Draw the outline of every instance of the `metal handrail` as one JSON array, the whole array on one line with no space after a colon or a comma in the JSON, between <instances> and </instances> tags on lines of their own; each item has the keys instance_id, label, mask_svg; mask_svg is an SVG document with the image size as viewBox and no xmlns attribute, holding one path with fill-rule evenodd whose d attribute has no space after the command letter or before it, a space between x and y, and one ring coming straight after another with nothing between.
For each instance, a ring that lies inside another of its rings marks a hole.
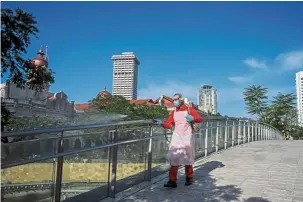
<instances>
[{"instance_id":1,"label":"metal handrail","mask_svg":"<svg viewBox=\"0 0 303 202\"><path fill-rule=\"evenodd\" d=\"M42 128L31 130L17 131L3 132L5 133L1 134L1 137L13 137L24 136L28 136L46 133L50 133L66 131L71 131L83 129L87 129L103 127L108 127L128 125L141 124L152 124L152 120L137 120L133 121L128 121L112 122L93 124L77 125L71 126L67 126L52 128Z\"/></svg>"},{"instance_id":2,"label":"metal handrail","mask_svg":"<svg viewBox=\"0 0 303 202\"><path fill-rule=\"evenodd\" d=\"M46 133L50 133L48 128L44 128L46 129L36 129L32 130L20 131L7 132L3 134L3 137L11 137L26 136L28 135L23 133L27 132L30 136L33 135L40 135ZM21 143L38 141L44 140L43 141L54 139L58 139L60 137L56 136L58 137L52 137L40 139L27 140L23 141L23 140L16 142L5 143L7 145L17 144ZM98 127L106 127L109 125L103 124L88 124L84 125L76 125L82 128L80 129L97 128L93 125L98 125ZM85 135L92 135L99 134L99 132L95 132L93 133L89 133L74 135L67 135L63 138L67 138L72 137L73 138ZM228 126L224 125L223 125L220 125L216 126L208 126L207 129L212 129L230 127L234 125L229 125ZM130 125L137 124L135 123L127 123L130 121L124 121L126 122L121 122L122 124L118 122L118 125L110 125L113 126ZM61 130L57 132L68 131L72 131L74 130L69 130L69 127L59 127L55 129L59 129ZM253 122L268 126L278 131L280 131L278 129L272 126L265 123L253 121ZM152 124L152 121L146 121L148 122L144 124ZM39 131L43 131L44 132L36 133ZM201 128L201 130L202 130L207 128ZM212 120L208 122L214 122ZM235 125L236 126L242 126L240 125ZM22 134L18 133L22 132ZM283 136L282 133L281 136Z\"/></svg>"},{"instance_id":3,"label":"metal handrail","mask_svg":"<svg viewBox=\"0 0 303 202\"><path fill-rule=\"evenodd\" d=\"M19 131L15 131L5 132L1 133L1 138L4 137L12 137L27 136L38 135L46 133L50 133L66 131L71 131L83 129L87 129L105 127L121 126L125 125L144 124L151 124L154 122L151 120L137 120L133 121L126 121L112 122L93 124L85 124L81 125L67 126L51 128L41 128L30 130ZM272 126L268 124L262 122L258 122L253 120L250 120L253 122L268 126L274 129L279 131L279 130ZM218 121L233 121L236 119L227 118L225 119L221 119L215 120ZM210 119L209 122L216 122L212 120L211 120ZM238 121L242 121L240 120L238 119ZM207 122L209 121L208 120L205 121Z\"/></svg>"}]
</instances>

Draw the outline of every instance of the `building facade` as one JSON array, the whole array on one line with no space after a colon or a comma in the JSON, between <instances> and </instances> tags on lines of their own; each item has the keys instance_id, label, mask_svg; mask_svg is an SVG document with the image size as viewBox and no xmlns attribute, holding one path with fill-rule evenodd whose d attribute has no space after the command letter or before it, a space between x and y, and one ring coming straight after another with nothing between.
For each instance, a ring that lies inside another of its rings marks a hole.
<instances>
[{"instance_id":1,"label":"building facade","mask_svg":"<svg viewBox=\"0 0 303 202\"><path fill-rule=\"evenodd\" d=\"M210 85L204 85L198 89L198 109L205 112L215 114L217 113L217 90Z\"/></svg>"},{"instance_id":2,"label":"building facade","mask_svg":"<svg viewBox=\"0 0 303 202\"><path fill-rule=\"evenodd\" d=\"M18 88L17 85L8 79L5 83L1 84L1 104L5 106L8 110L16 116L26 116L24 117L33 116L52 116L55 118L64 119L68 119L74 117L74 102L68 102L68 96L62 91L55 93L49 93L49 84L45 89L40 92L27 88ZM48 69L48 59L47 55L45 56L43 49L40 49L38 53L36 58L32 60L33 64L38 67L39 66L44 66Z\"/></svg>"},{"instance_id":3,"label":"building facade","mask_svg":"<svg viewBox=\"0 0 303 202\"><path fill-rule=\"evenodd\" d=\"M299 71L301 72L296 73L296 84L297 100L297 107L298 119L298 123L301 125L303 125L303 71Z\"/></svg>"},{"instance_id":4,"label":"building facade","mask_svg":"<svg viewBox=\"0 0 303 202\"><path fill-rule=\"evenodd\" d=\"M113 64L113 88L112 94L114 95L118 95L122 96L128 100L135 100L137 99L138 67L140 63L138 59L133 52L125 52L121 54L123 55L114 55L112 56Z\"/></svg>"}]
</instances>

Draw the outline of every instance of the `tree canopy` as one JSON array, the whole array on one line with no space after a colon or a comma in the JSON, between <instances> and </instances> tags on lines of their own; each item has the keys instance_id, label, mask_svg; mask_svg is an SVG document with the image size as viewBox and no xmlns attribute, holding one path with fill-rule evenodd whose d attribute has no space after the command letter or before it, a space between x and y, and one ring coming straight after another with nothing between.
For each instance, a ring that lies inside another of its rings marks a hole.
<instances>
[{"instance_id":1,"label":"tree canopy","mask_svg":"<svg viewBox=\"0 0 303 202\"><path fill-rule=\"evenodd\" d=\"M6 8L2 8L1 11L1 77L3 77L5 73L9 73L8 78L12 80L17 86L21 88L28 87L39 91L45 88L45 84L54 83L54 78L51 69L44 67L40 67L38 68L33 65L30 59L26 59L23 55L27 53L27 49L31 43L31 37L36 37L39 32L37 26L37 22L35 18L32 14L25 12L18 8L14 11L10 9Z\"/></svg>"},{"instance_id":2,"label":"tree canopy","mask_svg":"<svg viewBox=\"0 0 303 202\"><path fill-rule=\"evenodd\" d=\"M127 115L128 116L123 119L126 120L152 119L163 118L164 118L168 116L168 112L166 108L161 106L149 106L145 104L140 105L130 104L128 100L121 96L120 96L115 95L106 97L98 96L94 99L90 101L89 101L91 109L105 111L103 112L111 113Z\"/></svg>"},{"instance_id":3,"label":"tree canopy","mask_svg":"<svg viewBox=\"0 0 303 202\"><path fill-rule=\"evenodd\" d=\"M266 123L273 126L278 129L286 135L292 135L298 138L299 136L303 137L303 127L298 126L298 116L296 108L296 96L291 93L285 94L279 93L275 96L273 98L271 102L268 101L267 88L260 86L250 86L247 88L245 88L244 95L244 99L248 113L254 115L258 115L259 121Z\"/></svg>"},{"instance_id":4,"label":"tree canopy","mask_svg":"<svg viewBox=\"0 0 303 202\"><path fill-rule=\"evenodd\" d=\"M254 115L262 116L262 115L266 109L267 105L267 100L265 99L268 99L267 92L267 88L265 88L261 86L257 86L253 85L254 86L250 86L247 88L245 88L244 95L244 99L248 113Z\"/></svg>"}]
</instances>

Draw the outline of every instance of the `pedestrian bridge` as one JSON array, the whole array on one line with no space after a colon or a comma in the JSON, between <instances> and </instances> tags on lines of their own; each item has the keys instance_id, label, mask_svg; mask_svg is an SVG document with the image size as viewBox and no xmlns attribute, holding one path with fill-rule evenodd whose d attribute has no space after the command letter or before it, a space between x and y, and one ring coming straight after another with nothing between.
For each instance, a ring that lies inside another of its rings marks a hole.
<instances>
[{"instance_id":1,"label":"pedestrian bridge","mask_svg":"<svg viewBox=\"0 0 303 202\"><path fill-rule=\"evenodd\" d=\"M196 136L196 159L194 184L188 187L184 186L184 171L180 170L178 178L178 188L174 189L163 188L163 184L167 181L167 171L169 167L166 158L171 132L155 126L148 120L86 125L5 133L0 136L9 138L22 137L28 138L20 142L2 144L1 187L3 201L26 201L30 202L39 201L126 201L212 201L216 202L225 201L244 201L248 202L261 201L303 201L303 141L285 141L281 133L271 126L250 120L229 119L205 120Z\"/></svg>"}]
</instances>

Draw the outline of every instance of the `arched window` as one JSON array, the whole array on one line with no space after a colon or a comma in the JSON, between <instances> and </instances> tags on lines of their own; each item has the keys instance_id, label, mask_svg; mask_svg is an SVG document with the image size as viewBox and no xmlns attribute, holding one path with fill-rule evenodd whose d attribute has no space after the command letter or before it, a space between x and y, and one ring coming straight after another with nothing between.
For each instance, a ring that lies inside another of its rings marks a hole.
<instances>
[{"instance_id":1,"label":"arched window","mask_svg":"<svg viewBox=\"0 0 303 202\"><path fill-rule=\"evenodd\" d=\"M69 149L69 140L68 139L64 139L63 142L63 149L64 151L68 151Z\"/></svg>"},{"instance_id":2,"label":"arched window","mask_svg":"<svg viewBox=\"0 0 303 202\"><path fill-rule=\"evenodd\" d=\"M77 138L75 142L75 147L73 148L77 149L81 149L81 142L79 138Z\"/></svg>"}]
</instances>

